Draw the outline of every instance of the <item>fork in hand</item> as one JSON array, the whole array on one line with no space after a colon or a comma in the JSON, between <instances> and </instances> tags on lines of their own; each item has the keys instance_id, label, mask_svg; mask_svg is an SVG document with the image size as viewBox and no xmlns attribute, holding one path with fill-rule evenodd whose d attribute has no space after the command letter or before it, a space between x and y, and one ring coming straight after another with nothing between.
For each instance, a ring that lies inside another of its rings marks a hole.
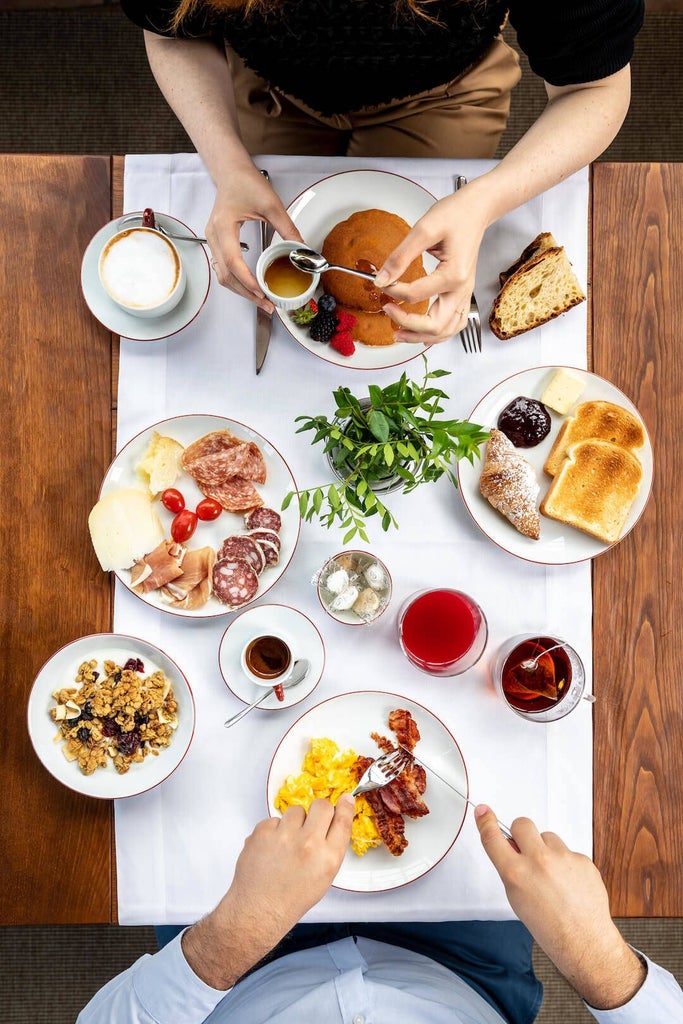
<instances>
[{"instance_id":1,"label":"fork in hand","mask_svg":"<svg viewBox=\"0 0 683 1024\"><path fill-rule=\"evenodd\" d=\"M383 787L393 781L412 761L412 757L405 750L399 749L382 754L368 767L351 794L353 796Z\"/></svg>"},{"instance_id":2,"label":"fork in hand","mask_svg":"<svg viewBox=\"0 0 683 1024\"><path fill-rule=\"evenodd\" d=\"M464 350L469 353L481 352L482 348L481 327L481 321L478 306L474 294L472 294L468 314L467 322L464 328L459 332ZM460 175L455 178L455 189L456 191L463 187L467 184L467 180L464 176Z\"/></svg>"}]
</instances>

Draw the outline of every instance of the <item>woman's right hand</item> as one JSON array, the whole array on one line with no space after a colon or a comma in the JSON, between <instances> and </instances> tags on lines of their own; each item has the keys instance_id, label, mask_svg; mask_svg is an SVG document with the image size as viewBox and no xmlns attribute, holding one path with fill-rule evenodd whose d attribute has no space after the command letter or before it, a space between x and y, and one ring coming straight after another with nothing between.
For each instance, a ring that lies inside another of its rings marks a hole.
<instances>
[{"instance_id":1,"label":"woman's right hand","mask_svg":"<svg viewBox=\"0 0 683 1024\"><path fill-rule=\"evenodd\" d=\"M215 202L206 227L206 236L212 252L212 263L219 283L253 302L269 313L273 312L273 305L263 294L253 273L244 260L240 247L240 230L243 223L249 220L265 221L284 238L303 242L301 235L286 211L279 197L270 184L254 165L250 164L240 169L232 169L228 178L218 186Z\"/></svg>"}]
</instances>

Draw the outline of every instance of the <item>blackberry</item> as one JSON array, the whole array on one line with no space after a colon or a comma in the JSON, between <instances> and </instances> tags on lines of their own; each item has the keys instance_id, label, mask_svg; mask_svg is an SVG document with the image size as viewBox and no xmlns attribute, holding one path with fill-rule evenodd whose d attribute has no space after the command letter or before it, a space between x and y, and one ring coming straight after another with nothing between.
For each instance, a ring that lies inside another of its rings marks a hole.
<instances>
[{"instance_id":1,"label":"blackberry","mask_svg":"<svg viewBox=\"0 0 683 1024\"><path fill-rule=\"evenodd\" d=\"M319 312L317 316L311 325L309 332L311 338L315 341L325 343L329 342L332 338L336 329L336 319L332 313L328 312Z\"/></svg>"},{"instance_id":2,"label":"blackberry","mask_svg":"<svg viewBox=\"0 0 683 1024\"><path fill-rule=\"evenodd\" d=\"M320 296L318 303L318 308L319 312L328 313L334 312L337 304L335 299L332 295L324 294Z\"/></svg>"},{"instance_id":3,"label":"blackberry","mask_svg":"<svg viewBox=\"0 0 683 1024\"><path fill-rule=\"evenodd\" d=\"M78 729L77 733L77 737L80 742L83 743L87 742L90 738L90 730L83 726Z\"/></svg>"}]
</instances>

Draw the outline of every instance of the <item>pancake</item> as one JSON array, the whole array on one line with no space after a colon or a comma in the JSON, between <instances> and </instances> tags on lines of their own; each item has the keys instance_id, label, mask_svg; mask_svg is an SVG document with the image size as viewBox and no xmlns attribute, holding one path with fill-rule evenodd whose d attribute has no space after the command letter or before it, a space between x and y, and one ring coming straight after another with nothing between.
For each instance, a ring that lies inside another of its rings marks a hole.
<instances>
[{"instance_id":1,"label":"pancake","mask_svg":"<svg viewBox=\"0 0 683 1024\"><path fill-rule=\"evenodd\" d=\"M324 241L322 251L328 262L356 269L366 269L368 264L378 269L388 256L403 240L410 230L409 224L397 215L383 210L372 209L357 212L335 226ZM327 271L321 278L326 292L334 296L339 306L354 315L358 320L352 332L353 340L372 346L393 344L393 331L398 328L382 310L382 304L388 300L370 282L339 271ZM410 264L401 278L402 282L410 283L426 275L421 255ZM416 303L402 305L408 312L425 313L429 307L429 299Z\"/></svg>"}]
</instances>

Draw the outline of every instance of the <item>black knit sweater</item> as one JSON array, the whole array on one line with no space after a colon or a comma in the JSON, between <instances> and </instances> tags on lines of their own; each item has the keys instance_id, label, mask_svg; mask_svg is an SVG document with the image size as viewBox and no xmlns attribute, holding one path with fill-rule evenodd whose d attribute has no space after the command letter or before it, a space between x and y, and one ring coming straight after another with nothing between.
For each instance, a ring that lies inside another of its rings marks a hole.
<instances>
[{"instance_id":1,"label":"black knit sweater","mask_svg":"<svg viewBox=\"0 0 683 1024\"><path fill-rule=\"evenodd\" d=\"M222 15L201 12L183 25L182 35L189 38L209 36L226 39L248 66L268 82L327 116L391 102L449 82L482 57L499 31L507 13L534 71L551 84L559 86L597 80L618 71L631 60L634 38L643 20L643 0L518 0L434 0L425 8L438 25L410 13L398 14L396 0L281 0L276 11L264 17L257 13L245 18L239 10ZM174 0L122 0L123 10L133 22L165 36Z\"/></svg>"}]
</instances>

